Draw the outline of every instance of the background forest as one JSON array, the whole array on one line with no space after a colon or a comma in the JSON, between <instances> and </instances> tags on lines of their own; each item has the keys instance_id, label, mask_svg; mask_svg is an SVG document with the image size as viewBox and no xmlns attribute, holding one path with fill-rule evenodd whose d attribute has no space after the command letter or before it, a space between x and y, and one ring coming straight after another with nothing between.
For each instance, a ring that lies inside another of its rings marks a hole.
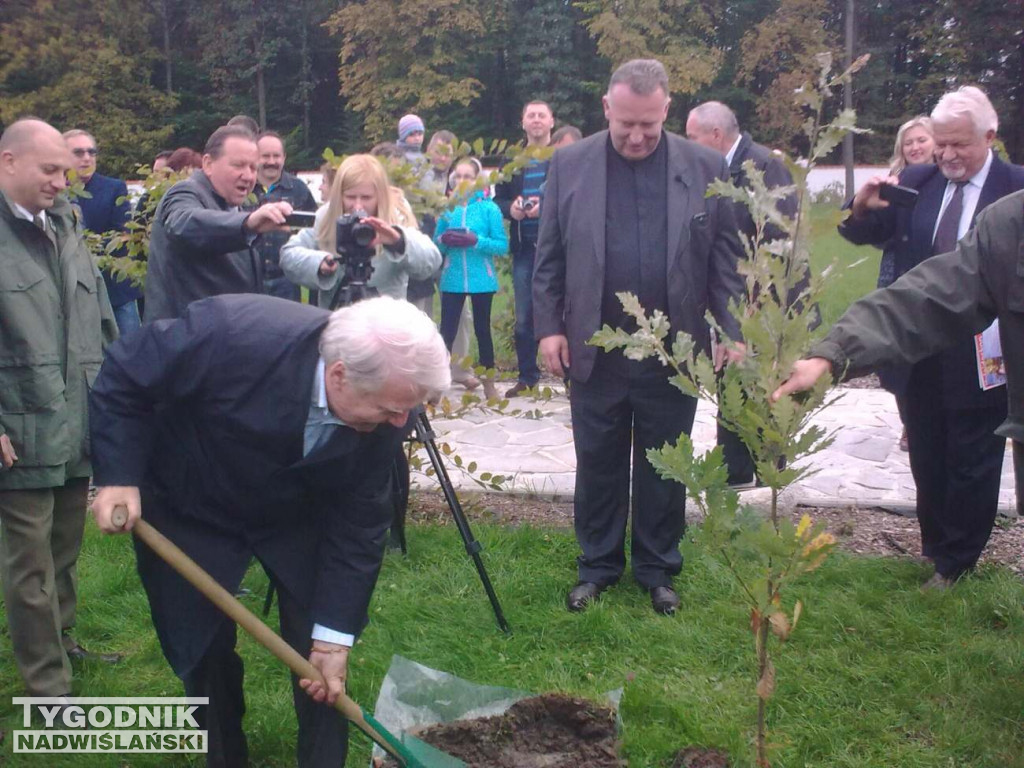
<instances>
[{"instance_id":1,"label":"background forest","mask_svg":"<svg viewBox=\"0 0 1024 768\"><path fill-rule=\"evenodd\" d=\"M599 100L614 64L631 57L656 56L668 66L674 98L668 128L680 131L690 106L711 98L727 102L758 141L789 151L805 151L788 94L814 70L813 55L824 48L842 54L845 0L292 0L5 0L0 5L0 124L33 113L61 128L87 127L103 147L102 172L129 176L160 149L185 145L200 148L213 129L235 113L247 113L286 136L292 169L314 169L325 146L346 153L393 136L397 117L412 110L424 117L429 132L446 127L462 137L520 138L519 116L522 103L536 97L552 103L558 123L573 123L589 133L605 126ZM855 53L872 53L868 67L858 76L854 101L859 124L876 131L855 141L857 163L885 162L898 124L913 114L929 110L943 90L973 82L987 89L1001 117L1001 135L1011 160L1024 159L1024 4L1016 0L855 0Z\"/></svg>"}]
</instances>

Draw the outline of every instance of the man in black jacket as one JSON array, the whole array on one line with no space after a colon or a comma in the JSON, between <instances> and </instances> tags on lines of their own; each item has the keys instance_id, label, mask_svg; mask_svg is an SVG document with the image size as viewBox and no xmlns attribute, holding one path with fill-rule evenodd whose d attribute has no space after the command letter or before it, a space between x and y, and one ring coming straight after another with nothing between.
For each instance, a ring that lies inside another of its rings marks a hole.
<instances>
[{"instance_id":1,"label":"man in black jacket","mask_svg":"<svg viewBox=\"0 0 1024 768\"><path fill-rule=\"evenodd\" d=\"M793 180L781 157L768 148L753 141L749 133L741 131L735 114L725 103L710 101L697 106L690 112L685 126L687 138L725 155L733 183L740 187L749 187L750 183L743 165L747 160L752 161L756 169L763 173L766 186L772 188L792 186ZM723 450L723 458L728 470L728 481L731 486L741 489L754 487L756 483L755 466L747 448L735 433L718 423L717 439ZM748 207L738 204L735 208L738 229L751 244L758 233ZM779 200L778 209L783 216L794 217L797 210L797 200L795 194ZM781 232L770 230L764 234L769 240L783 236ZM793 290L792 301L807 284L805 280Z\"/></svg>"},{"instance_id":2,"label":"man in black jacket","mask_svg":"<svg viewBox=\"0 0 1024 768\"><path fill-rule=\"evenodd\" d=\"M257 142L259 157L257 172L257 184L255 188L257 205L281 201L287 202L293 210L313 212L318 208L308 185L297 177L284 170L284 164L287 158L282 137L274 131L265 131L259 135ZM279 252L290 236L290 232L274 230L263 234L256 240L254 247L261 261L264 272L264 293L294 301L300 301L300 288L285 276L279 265Z\"/></svg>"},{"instance_id":3,"label":"man in black jacket","mask_svg":"<svg viewBox=\"0 0 1024 768\"><path fill-rule=\"evenodd\" d=\"M943 589L975 564L987 542L997 512L1005 439L994 433L1008 416L1005 386L985 391L980 387L973 335L965 332L949 339L949 349L888 373L908 435L910 462L917 490L917 513L921 530L923 555L935 562L936 572L925 586ZM893 242L897 278L934 255L950 252L972 228L977 214L1004 196L1024 188L1024 168L1001 162L991 149L998 126L996 111L979 88L965 87L943 96L932 113L937 165L909 165L898 179L878 177L869 180L852 200L850 216L839 226L839 233L853 243L881 246ZM913 207L898 207L880 199L880 188L896 182L919 192ZM948 290L961 290L959 285L948 285Z\"/></svg>"},{"instance_id":4,"label":"man in black jacket","mask_svg":"<svg viewBox=\"0 0 1024 768\"><path fill-rule=\"evenodd\" d=\"M541 213L544 205L544 192L549 161L534 160L507 182L497 185L494 200L509 221L510 251L513 261L513 281L516 321L514 334L518 366L518 379L516 384L505 393L505 397L515 397L536 386L540 378L540 370L537 364L538 345L534 332L534 316L532 285ZM551 108L546 102L535 100L524 105L522 120L528 148L542 148L550 146L554 119Z\"/></svg>"},{"instance_id":5,"label":"man in black jacket","mask_svg":"<svg viewBox=\"0 0 1024 768\"><path fill-rule=\"evenodd\" d=\"M237 590L252 556L259 559L278 589L282 637L319 669L327 683L293 680L293 696L299 721L298 766L338 766L345 762L345 723L334 710L314 702L335 701L346 680L348 649L367 622L367 610L382 560L384 534L391 521L389 474L410 410L450 385L448 353L432 321L409 303L385 297L369 299L333 313L273 297L236 295L194 302L177 320L150 323L110 351L91 394L93 466L98 492L92 508L100 529L116 533L111 514L119 504L129 509L128 528L142 515L230 591ZM247 765L241 661L235 652L235 625L145 546L136 546L138 567L163 652L190 696L210 697L202 727L209 731L209 765Z\"/></svg>"},{"instance_id":6,"label":"man in black jacket","mask_svg":"<svg viewBox=\"0 0 1024 768\"><path fill-rule=\"evenodd\" d=\"M255 136L242 126L222 126L211 135L204 150L203 167L187 179L174 185L162 199L156 211L152 228L145 294L146 322L180 316L191 301L225 293L262 293L263 264L252 246L258 235L274 231L286 231L285 218L292 210L291 204L283 201L265 203L251 212L241 208L252 192L257 178L258 151Z\"/></svg>"}]
</instances>

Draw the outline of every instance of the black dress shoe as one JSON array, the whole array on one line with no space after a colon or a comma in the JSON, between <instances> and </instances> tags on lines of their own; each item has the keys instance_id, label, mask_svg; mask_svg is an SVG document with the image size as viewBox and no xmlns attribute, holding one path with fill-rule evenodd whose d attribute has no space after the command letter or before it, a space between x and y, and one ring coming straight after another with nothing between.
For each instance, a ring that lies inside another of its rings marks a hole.
<instances>
[{"instance_id":1,"label":"black dress shoe","mask_svg":"<svg viewBox=\"0 0 1024 768\"><path fill-rule=\"evenodd\" d=\"M650 592L652 606L655 612L664 615L673 615L681 603L677 594L671 586L660 586L651 589Z\"/></svg>"},{"instance_id":2,"label":"black dress shoe","mask_svg":"<svg viewBox=\"0 0 1024 768\"><path fill-rule=\"evenodd\" d=\"M566 602L567 608L570 612L579 612L583 610L605 590L594 582L578 582L568 594Z\"/></svg>"},{"instance_id":3,"label":"black dress shoe","mask_svg":"<svg viewBox=\"0 0 1024 768\"><path fill-rule=\"evenodd\" d=\"M70 649L66 649L67 656L73 661L79 661L100 662L113 665L118 663L123 659L123 654L119 653L97 653L88 651L76 642Z\"/></svg>"}]
</instances>

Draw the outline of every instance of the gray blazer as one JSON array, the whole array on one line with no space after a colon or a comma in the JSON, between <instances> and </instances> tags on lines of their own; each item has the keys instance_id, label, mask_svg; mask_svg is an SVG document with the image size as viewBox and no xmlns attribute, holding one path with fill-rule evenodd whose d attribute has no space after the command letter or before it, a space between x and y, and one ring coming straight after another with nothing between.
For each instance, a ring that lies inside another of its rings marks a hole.
<instances>
[{"instance_id":1,"label":"gray blazer","mask_svg":"<svg viewBox=\"0 0 1024 768\"><path fill-rule=\"evenodd\" d=\"M535 336L538 340L554 334L568 337L572 379L584 382L590 377L598 349L585 344L601 326L601 303L605 273L606 159L608 131L602 131L554 153L546 181L545 204L541 217L533 283ZM722 155L666 131L663 138L668 142L668 250L666 281L672 334L682 330L693 336L698 347L709 350L710 334L705 315L708 309L731 338L739 338L739 325L727 309L730 298L739 298L744 286L735 266L742 254L732 202L717 197L705 198L706 186L716 178L729 179L729 170Z\"/></svg>"},{"instance_id":2,"label":"gray blazer","mask_svg":"<svg viewBox=\"0 0 1024 768\"><path fill-rule=\"evenodd\" d=\"M262 293L262 262L251 247L256 235L243 231L243 223L250 212L233 209L217 194L203 171L197 169L191 177L176 184L166 193L155 213L151 234L148 269L145 288L145 321L180 317L190 302L217 295L232 293Z\"/></svg>"}]
</instances>

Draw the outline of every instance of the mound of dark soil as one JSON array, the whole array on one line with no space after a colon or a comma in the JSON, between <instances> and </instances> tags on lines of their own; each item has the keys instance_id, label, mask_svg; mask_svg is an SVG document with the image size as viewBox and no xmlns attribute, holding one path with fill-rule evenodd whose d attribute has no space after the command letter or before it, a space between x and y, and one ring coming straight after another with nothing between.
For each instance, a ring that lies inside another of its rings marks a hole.
<instances>
[{"instance_id":1,"label":"mound of dark soil","mask_svg":"<svg viewBox=\"0 0 1024 768\"><path fill-rule=\"evenodd\" d=\"M671 768L729 768L729 763L727 755L719 750L694 747L688 747L677 753Z\"/></svg>"},{"instance_id":2,"label":"mound of dark soil","mask_svg":"<svg viewBox=\"0 0 1024 768\"><path fill-rule=\"evenodd\" d=\"M511 706L504 715L470 720L463 720L430 727L414 734L419 738L441 750L466 762L469 768L622 768L626 763L618 757L615 715L613 710L590 701L556 694L548 694L523 700ZM388 768L395 768L394 760L383 763Z\"/></svg>"}]
</instances>

